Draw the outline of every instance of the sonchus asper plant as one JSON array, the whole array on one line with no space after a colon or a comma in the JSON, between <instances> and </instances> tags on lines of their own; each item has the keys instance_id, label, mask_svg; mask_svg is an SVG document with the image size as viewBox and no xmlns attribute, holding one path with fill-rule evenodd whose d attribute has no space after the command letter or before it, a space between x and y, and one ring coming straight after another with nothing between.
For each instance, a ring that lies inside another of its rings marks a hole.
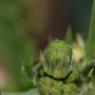
<instances>
[{"instance_id":1,"label":"sonchus asper plant","mask_svg":"<svg viewBox=\"0 0 95 95\"><path fill-rule=\"evenodd\" d=\"M72 92L73 94L74 90L75 88L76 90L76 84L72 83L69 82L73 80L75 79L71 73L72 73L72 65L71 61L72 57L72 51L71 47L67 45L64 41L60 40L53 40L55 41L51 41L48 45L46 49L44 51L44 55L43 68L43 72L42 77L40 77L38 84L38 88L41 95L63 95L65 93L65 95L66 95L66 93L70 93ZM64 83L68 82L67 84Z\"/></svg>"},{"instance_id":2,"label":"sonchus asper plant","mask_svg":"<svg viewBox=\"0 0 95 95\"><path fill-rule=\"evenodd\" d=\"M72 51L71 47L64 42L65 41L59 40L54 40L49 43L47 47L44 51L44 57L43 64L42 68L43 66L43 71L41 72L41 76L38 81L38 88L41 95L61 95L65 94L63 95L68 95L69 92L72 95L74 95L74 93L77 93L78 89L81 89L79 88L84 84L82 83L86 83L90 81L88 77L90 72L91 72L92 69L95 69L95 61L89 61L87 65L86 63L83 67L81 66L76 66L74 62L74 65L71 60L72 60ZM81 69L78 68L81 67ZM94 75L94 72L93 73ZM80 84L80 87L79 86Z\"/></svg>"}]
</instances>

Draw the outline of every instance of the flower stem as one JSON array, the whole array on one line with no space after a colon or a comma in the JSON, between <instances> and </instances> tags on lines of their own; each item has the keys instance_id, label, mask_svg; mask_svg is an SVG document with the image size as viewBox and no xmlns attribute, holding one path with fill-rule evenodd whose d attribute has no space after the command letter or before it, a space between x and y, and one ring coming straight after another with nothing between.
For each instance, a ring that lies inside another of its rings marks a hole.
<instances>
[{"instance_id":1,"label":"flower stem","mask_svg":"<svg viewBox=\"0 0 95 95\"><path fill-rule=\"evenodd\" d=\"M94 54L95 50L95 43L94 45L95 41L95 0L93 0L93 4L92 11L91 20L90 24L88 37L87 44L86 49L87 47L86 51L87 55L86 53L87 56L86 56L88 60L93 60L91 59L95 58L95 52Z\"/></svg>"}]
</instances>

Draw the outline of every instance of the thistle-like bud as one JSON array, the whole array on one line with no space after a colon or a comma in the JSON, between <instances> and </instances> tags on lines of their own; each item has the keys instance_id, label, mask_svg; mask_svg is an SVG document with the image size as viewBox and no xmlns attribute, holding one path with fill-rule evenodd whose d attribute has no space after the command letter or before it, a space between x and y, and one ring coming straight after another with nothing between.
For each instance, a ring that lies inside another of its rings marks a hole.
<instances>
[{"instance_id":1,"label":"thistle-like bud","mask_svg":"<svg viewBox=\"0 0 95 95\"><path fill-rule=\"evenodd\" d=\"M42 78L41 77L38 87L40 95L63 95L64 91L63 84L63 82L54 80L50 78L46 77Z\"/></svg>"},{"instance_id":2,"label":"thistle-like bud","mask_svg":"<svg viewBox=\"0 0 95 95\"><path fill-rule=\"evenodd\" d=\"M46 49L45 48L44 55L44 59L45 57L44 61L45 61L43 65L44 65L43 68L44 68L44 72L51 76L55 78L63 78L67 76L71 71L71 62L72 54L72 50L68 45L63 42L65 41L60 40L57 40L50 42Z\"/></svg>"}]
</instances>

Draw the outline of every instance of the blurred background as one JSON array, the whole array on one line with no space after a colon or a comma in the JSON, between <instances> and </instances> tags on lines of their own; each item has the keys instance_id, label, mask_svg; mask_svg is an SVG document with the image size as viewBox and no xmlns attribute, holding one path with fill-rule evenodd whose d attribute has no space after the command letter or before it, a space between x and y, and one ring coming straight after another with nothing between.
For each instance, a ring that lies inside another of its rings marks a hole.
<instances>
[{"instance_id":1,"label":"blurred background","mask_svg":"<svg viewBox=\"0 0 95 95\"><path fill-rule=\"evenodd\" d=\"M23 69L24 67L24 71L29 72L30 72L32 66L38 61L37 57L39 56L39 52L44 50L50 40L59 39L64 40L73 47L74 47L73 62L77 62L78 63L84 56L84 51L86 51L85 56L88 59L95 59L95 44L94 46L95 38L95 27L94 29L95 21L95 0L0 0L0 70L0 88L2 95L30 95L38 95L36 90L35 89L28 92L16 93L2 93L5 91L9 92L10 91L28 91L32 86L25 76L22 75ZM90 94L93 95L95 94Z\"/></svg>"}]
</instances>

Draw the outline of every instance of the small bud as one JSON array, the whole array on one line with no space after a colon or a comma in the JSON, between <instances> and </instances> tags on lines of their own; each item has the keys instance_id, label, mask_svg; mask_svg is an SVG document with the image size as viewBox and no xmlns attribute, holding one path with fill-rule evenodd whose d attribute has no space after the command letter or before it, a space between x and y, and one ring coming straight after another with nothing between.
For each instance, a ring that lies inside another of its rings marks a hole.
<instances>
[{"instance_id":1,"label":"small bud","mask_svg":"<svg viewBox=\"0 0 95 95\"><path fill-rule=\"evenodd\" d=\"M45 57L44 62L44 67L43 65L44 69L44 73L45 72L50 75L56 78L63 78L67 76L71 71L71 67L70 69L71 65L72 51L72 50L69 46L64 43L64 41L60 40L56 40L51 42L50 42L46 49L45 48L44 55L44 59Z\"/></svg>"}]
</instances>

